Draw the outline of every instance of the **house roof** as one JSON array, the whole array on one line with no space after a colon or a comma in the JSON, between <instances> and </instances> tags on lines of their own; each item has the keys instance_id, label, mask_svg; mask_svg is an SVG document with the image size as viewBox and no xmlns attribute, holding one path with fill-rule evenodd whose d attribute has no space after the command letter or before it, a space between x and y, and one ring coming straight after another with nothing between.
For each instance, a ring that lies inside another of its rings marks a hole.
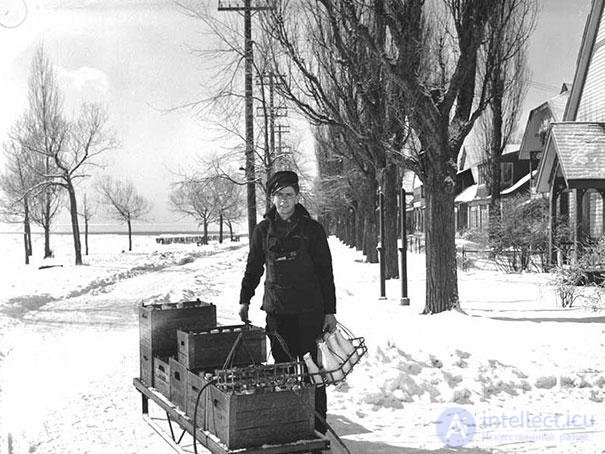
<instances>
[{"instance_id":1,"label":"house roof","mask_svg":"<svg viewBox=\"0 0 605 454\"><path fill-rule=\"evenodd\" d=\"M569 84L563 83L560 93L530 111L523 136L519 154L519 159L530 159L530 152L537 152L542 151L543 144L540 137L541 130L544 126L543 121L550 121L558 122L563 120L564 113L569 96Z\"/></svg>"},{"instance_id":2,"label":"house roof","mask_svg":"<svg viewBox=\"0 0 605 454\"><path fill-rule=\"evenodd\" d=\"M475 198L477 194L478 184L473 184L475 185L470 186L457 195L455 199L455 203L467 203L475 199Z\"/></svg>"},{"instance_id":3,"label":"house roof","mask_svg":"<svg viewBox=\"0 0 605 454\"><path fill-rule=\"evenodd\" d=\"M545 154L540 164L537 191L544 192L550 191L550 183L558 162L563 177L568 185L570 180L605 179L605 123L571 122L552 123L550 134L546 146Z\"/></svg>"},{"instance_id":4,"label":"house roof","mask_svg":"<svg viewBox=\"0 0 605 454\"><path fill-rule=\"evenodd\" d=\"M415 173L411 171L404 171L402 179L402 186L405 190L408 193L413 191L414 185L414 181L416 177Z\"/></svg>"},{"instance_id":5,"label":"house roof","mask_svg":"<svg viewBox=\"0 0 605 454\"><path fill-rule=\"evenodd\" d=\"M605 0L593 0L590 14L588 16L577 60L576 69L571 91L569 101L566 107L563 119L565 121L575 121L584 88L594 46L599 33L599 28Z\"/></svg>"},{"instance_id":6,"label":"house roof","mask_svg":"<svg viewBox=\"0 0 605 454\"><path fill-rule=\"evenodd\" d=\"M511 143L507 144L506 144L503 151L502 152L502 156L518 152L520 148L520 145L515 143L511 144Z\"/></svg>"},{"instance_id":7,"label":"house roof","mask_svg":"<svg viewBox=\"0 0 605 454\"><path fill-rule=\"evenodd\" d=\"M527 174L520 179L514 184L512 186L501 191L500 194L506 196L514 193L518 190L524 187L530 180L532 175L536 174L536 170L535 170L530 173Z\"/></svg>"}]
</instances>

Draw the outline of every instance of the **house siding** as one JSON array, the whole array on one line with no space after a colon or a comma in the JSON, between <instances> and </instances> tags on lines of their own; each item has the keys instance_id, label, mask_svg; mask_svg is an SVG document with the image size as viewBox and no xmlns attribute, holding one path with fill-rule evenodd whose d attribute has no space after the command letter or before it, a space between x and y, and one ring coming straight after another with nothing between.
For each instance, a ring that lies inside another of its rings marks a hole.
<instances>
[{"instance_id":1,"label":"house siding","mask_svg":"<svg viewBox=\"0 0 605 454\"><path fill-rule=\"evenodd\" d=\"M589 67L584 87L577 112L576 121L580 121L601 122L605 121L605 14L602 13L596 41L594 45Z\"/></svg>"},{"instance_id":2,"label":"house siding","mask_svg":"<svg viewBox=\"0 0 605 454\"><path fill-rule=\"evenodd\" d=\"M597 34L596 43L598 43L605 39L605 25L604 27L605 21L605 14L601 13L601 18L599 28L599 30Z\"/></svg>"}]
</instances>

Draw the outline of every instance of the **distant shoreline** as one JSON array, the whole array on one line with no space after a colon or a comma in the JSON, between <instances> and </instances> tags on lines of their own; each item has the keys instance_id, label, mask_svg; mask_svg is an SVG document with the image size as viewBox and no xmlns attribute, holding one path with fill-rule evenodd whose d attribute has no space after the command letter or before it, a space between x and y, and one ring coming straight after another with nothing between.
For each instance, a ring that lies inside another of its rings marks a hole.
<instances>
[{"instance_id":1,"label":"distant shoreline","mask_svg":"<svg viewBox=\"0 0 605 454\"><path fill-rule=\"evenodd\" d=\"M202 236L204 232L196 231L181 230L165 231L156 231L151 230L147 231L132 231L133 236L137 235L142 236L142 235L149 236L172 235L191 235ZM108 231L104 232L88 232L89 235L128 235L128 232L122 231ZM22 235L23 232L0 231L0 235ZM51 232L51 235L72 235L72 232L68 231L59 231L55 232ZM218 236L220 232L216 231L208 231L208 235ZM43 235L43 232L32 232L32 235ZM243 233L233 232L241 237L248 235ZM229 237L229 232L223 232L223 236L227 238ZM83 236L85 232L81 232L80 235Z\"/></svg>"}]
</instances>

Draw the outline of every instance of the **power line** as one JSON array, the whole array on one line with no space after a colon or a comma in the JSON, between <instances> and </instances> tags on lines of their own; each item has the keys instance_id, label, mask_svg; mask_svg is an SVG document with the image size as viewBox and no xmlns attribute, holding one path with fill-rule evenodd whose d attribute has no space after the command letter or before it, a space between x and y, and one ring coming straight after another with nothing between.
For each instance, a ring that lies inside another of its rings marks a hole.
<instances>
[{"instance_id":1,"label":"power line","mask_svg":"<svg viewBox=\"0 0 605 454\"><path fill-rule=\"evenodd\" d=\"M560 90L560 86L556 86L554 85L541 82L532 80L528 80L528 85L529 85L536 89L546 91L556 91Z\"/></svg>"}]
</instances>

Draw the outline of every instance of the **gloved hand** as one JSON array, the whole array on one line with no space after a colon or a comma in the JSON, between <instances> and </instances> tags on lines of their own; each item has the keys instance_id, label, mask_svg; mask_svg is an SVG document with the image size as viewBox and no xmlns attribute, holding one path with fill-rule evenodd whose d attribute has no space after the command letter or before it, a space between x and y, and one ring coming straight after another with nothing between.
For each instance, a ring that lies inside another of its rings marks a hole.
<instances>
[{"instance_id":1,"label":"gloved hand","mask_svg":"<svg viewBox=\"0 0 605 454\"><path fill-rule=\"evenodd\" d=\"M250 304L240 304L239 315L242 322L247 323L251 323L248 317L249 305Z\"/></svg>"},{"instance_id":2,"label":"gloved hand","mask_svg":"<svg viewBox=\"0 0 605 454\"><path fill-rule=\"evenodd\" d=\"M334 314L325 314L324 319L323 328L323 332L333 332L336 330L337 326L337 320Z\"/></svg>"}]
</instances>

